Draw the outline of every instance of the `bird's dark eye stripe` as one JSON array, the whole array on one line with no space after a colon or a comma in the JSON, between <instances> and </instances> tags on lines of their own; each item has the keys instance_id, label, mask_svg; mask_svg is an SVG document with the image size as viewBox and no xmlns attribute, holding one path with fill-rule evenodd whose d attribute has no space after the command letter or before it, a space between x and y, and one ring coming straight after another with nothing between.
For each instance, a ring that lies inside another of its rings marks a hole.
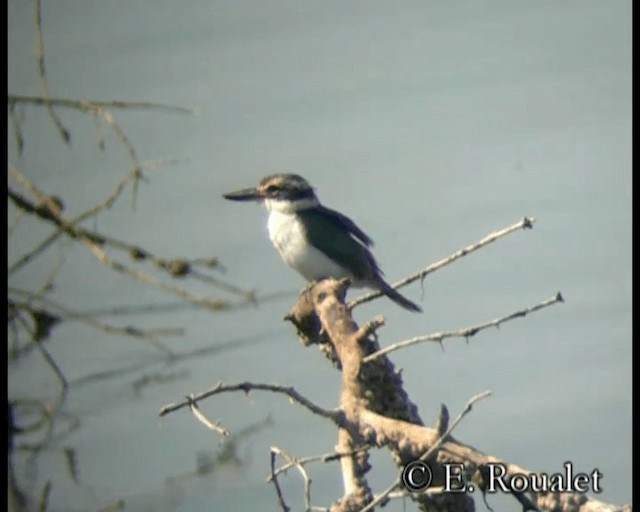
<instances>
[{"instance_id":1,"label":"bird's dark eye stripe","mask_svg":"<svg viewBox=\"0 0 640 512\"><path fill-rule=\"evenodd\" d=\"M312 189L295 189L297 190L293 190L289 191L287 195L293 200L302 199L309 199L314 197L314 193Z\"/></svg>"},{"instance_id":2,"label":"bird's dark eye stripe","mask_svg":"<svg viewBox=\"0 0 640 512\"><path fill-rule=\"evenodd\" d=\"M268 196L275 197L284 196L288 199L293 200L301 199L312 198L314 194L312 189L302 189L295 187L290 187L273 184L266 187L265 192Z\"/></svg>"}]
</instances>

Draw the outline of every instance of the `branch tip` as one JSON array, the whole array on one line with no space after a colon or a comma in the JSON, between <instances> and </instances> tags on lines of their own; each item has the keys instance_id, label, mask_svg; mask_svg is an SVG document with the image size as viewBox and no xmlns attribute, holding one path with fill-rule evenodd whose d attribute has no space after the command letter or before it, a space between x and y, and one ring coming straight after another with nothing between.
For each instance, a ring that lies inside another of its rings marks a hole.
<instances>
[{"instance_id":1,"label":"branch tip","mask_svg":"<svg viewBox=\"0 0 640 512\"><path fill-rule=\"evenodd\" d=\"M376 336L377 329L384 325L384 319L382 316L378 316L373 319L360 327L355 334L356 339L360 342L366 341L369 336L372 335Z\"/></svg>"}]
</instances>

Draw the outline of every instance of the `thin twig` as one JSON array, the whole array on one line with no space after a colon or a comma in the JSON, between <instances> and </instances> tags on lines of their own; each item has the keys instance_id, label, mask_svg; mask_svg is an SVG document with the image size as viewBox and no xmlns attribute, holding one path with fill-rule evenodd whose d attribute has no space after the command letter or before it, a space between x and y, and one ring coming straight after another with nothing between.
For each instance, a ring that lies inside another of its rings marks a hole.
<instances>
[{"instance_id":1,"label":"thin twig","mask_svg":"<svg viewBox=\"0 0 640 512\"><path fill-rule=\"evenodd\" d=\"M106 109L99 109L96 114L110 127L126 149L133 164L132 206L135 210L135 203L137 195L138 183L143 178L141 165L135 149L129 138L110 111Z\"/></svg>"},{"instance_id":2,"label":"thin twig","mask_svg":"<svg viewBox=\"0 0 640 512\"><path fill-rule=\"evenodd\" d=\"M498 327L503 323L518 318L524 317L528 314L558 303L564 302L563 297L559 291L555 296L539 303L531 307L520 310L484 323L452 331L439 332L413 338L395 343L389 346L379 350L363 358L362 363L369 363L386 355L394 351L416 344L426 342L436 342L440 343L447 338L461 338L466 340L483 330L493 327Z\"/></svg>"},{"instance_id":3,"label":"thin twig","mask_svg":"<svg viewBox=\"0 0 640 512\"><path fill-rule=\"evenodd\" d=\"M80 426L80 421L78 417L61 409L61 406L66 397L66 390L62 389L54 401L42 401L35 399L23 399L11 400L10 403L13 409L22 407L35 408L39 414L39 418L26 425L20 424L15 427L22 433L44 431L39 433L37 442L32 443L22 443L16 447L16 450L20 450L32 452L39 452L48 446L53 440L61 440L66 436L77 430ZM69 424L62 430L60 421L53 421L62 419ZM30 413L27 417L31 417L34 415Z\"/></svg>"},{"instance_id":4,"label":"thin twig","mask_svg":"<svg viewBox=\"0 0 640 512\"><path fill-rule=\"evenodd\" d=\"M21 210L16 213L16 214L14 219L9 223L7 231L7 239L8 239L12 236L14 231L20 222L25 216L26 214L27 213Z\"/></svg>"},{"instance_id":5,"label":"thin twig","mask_svg":"<svg viewBox=\"0 0 640 512\"><path fill-rule=\"evenodd\" d=\"M181 160L175 159L161 159L153 161L143 162L138 164L129 169L125 176L118 182L108 196L99 203L80 214L71 220L69 224L74 225L81 222L90 217L94 216L101 211L106 209L110 209L119 197L129 181L135 181L136 176L142 170L152 170L168 166L180 164Z\"/></svg>"},{"instance_id":6,"label":"thin twig","mask_svg":"<svg viewBox=\"0 0 640 512\"><path fill-rule=\"evenodd\" d=\"M369 450L371 446L364 446L345 453L338 453L334 452L321 455L304 457L296 459L296 463L304 466L313 462L329 462L339 460L344 457L351 457L361 452ZM291 468L293 464L286 463L275 470L276 475L286 471ZM271 475L267 478L267 482L271 482Z\"/></svg>"},{"instance_id":7,"label":"thin twig","mask_svg":"<svg viewBox=\"0 0 640 512\"><path fill-rule=\"evenodd\" d=\"M64 392L68 387L68 381L60 367L47 349L43 346L42 342L45 336L38 332L38 325L36 319L36 312L28 306L24 306L14 301L9 301L11 310L10 319L13 326L16 330L19 323L27 334L28 333L31 339L31 347L35 346L45 361L52 370L60 382ZM25 311L31 314L32 320L34 325L32 327L20 311ZM24 349L20 352L23 352L27 349Z\"/></svg>"},{"instance_id":8,"label":"thin twig","mask_svg":"<svg viewBox=\"0 0 640 512\"><path fill-rule=\"evenodd\" d=\"M196 418L199 421L209 429L225 437L229 437L230 434L229 431L220 426L220 422L211 422L200 410L195 401L191 400L191 397L188 397L189 403L189 408Z\"/></svg>"},{"instance_id":9,"label":"thin twig","mask_svg":"<svg viewBox=\"0 0 640 512\"><path fill-rule=\"evenodd\" d=\"M26 304L29 305L34 301L45 295L50 292L53 288L55 278L62 268L65 261L65 256L61 254L56 264L55 263L44 282L33 294L28 300Z\"/></svg>"},{"instance_id":10,"label":"thin twig","mask_svg":"<svg viewBox=\"0 0 640 512\"><path fill-rule=\"evenodd\" d=\"M66 226L73 227L90 217L97 215L100 211L111 208L124 189L128 181L132 179L137 171L137 167L134 167L120 180L106 198L96 205L91 207L70 220ZM31 261L45 250L66 231L61 225L56 231L44 239L34 248L28 251L21 257L16 260L8 269L8 275L12 274ZM172 165L178 162L177 160L160 160L140 164L145 169L152 169L160 167L162 165ZM15 167L10 166L11 174L16 180L18 175L22 178L23 176ZM124 250L131 251L134 247L127 244L121 243L120 246L125 245Z\"/></svg>"},{"instance_id":11,"label":"thin twig","mask_svg":"<svg viewBox=\"0 0 640 512\"><path fill-rule=\"evenodd\" d=\"M20 124L21 123L15 110L15 104L10 102L8 107L9 117L11 118L15 142L18 155L21 156L23 152L24 148L24 138Z\"/></svg>"},{"instance_id":12,"label":"thin twig","mask_svg":"<svg viewBox=\"0 0 640 512\"><path fill-rule=\"evenodd\" d=\"M44 47L42 33L41 0L35 0L35 24L36 40L35 45L36 59L38 63L38 74L42 96L47 99L50 96L45 63ZM60 119L50 103L47 103L47 108L52 119L66 144L70 145L71 137L69 131L63 125Z\"/></svg>"},{"instance_id":13,"label":"thin twig","mask_svg":"<svg viewBox=\"0 0 640 512\"><path fill-rule=\"evenodd\" d=\"M64 373L46 348L42 344L41 340L34 340L35 345L47 363L52 369L54 373L60 382L64 390L68 389L69 384L67 379Z\"/></svg>"},{"instance_id":14,"label":"thin twig","mask_svg":"<svg viewBox=\"0 0 640 512\"><path fill-rule=\"evenodd\" d=\"M42 304L61 313L67 318L79 321L94 328L98 329L110 334L123 335L130 336L148 341L163 352L172 354L172 351L154 338L160 336L173 336L185 334L183 329L175 328L164 328L145 330L130 326L122 327L118 327L98 322L88 317L82 313L74 310L52 300L43 297L37 296L32 292L16 288L8 288L9 294L18 294L26 297L27 302L23 304L15 302L13 303L16 308L21 309L30 310L32 302L37 302Z\"/></svg>"},{"instance_id":15,"label":"thin twig","mask_svg":"<svg viewBox=\"0 0 640 512\"><path fill-rule=\"evenodd\" d=\"M311 481L306 471L296 458L290 455L278 447L272 446L270 449L272 460L274 454L278 455L286 460L288 464L297 468L303 479L304 485L305 509L306 512L310 511L312 507L311 505L310 488ZM272 466L272 477L275 478L275 474L273 471L273 464Z\"/></svg>"},{"instance_id":16,"label":"thin twig","mask_svg":"<svg viewBox=\"0 0 640 512\"><path fill-rule=\"evenodd\" d=\"M187 301L214 311L228 309L232 306L229 302L217 299L202 297L197 296L183 289L163 282L147 273L133 270L122 263L110 258L105 251L96 244L86 240L82 240L96 260L101 264L115 271L140 282L149 285L154 286L166 292L171 293Z\"/></svg>"},{"instance_id":17,"label":"thin twig","mask_svg":"<svg viewBox=\"0 0 640 512\"><path fill-rule=\"evenodd\" d=\"M16 260L8 269L9 276L31 261L49 247L64 231L57 230L43 240L34 248L28 251L21 257ZM27 210L20 210L20 214L26 214Z\"/></svg>"},{"instance_id":18,"label":"thin twig","mask_svg":"<svg viewBox=\"0 0 640 512\"><path fill-rule=\"evenodd\" d=\"M75 224L89 215L96 213L100 208L108 207L109 201L114 200L122 189L118 186L103 203L85 212L71 222L62 215L61 207L53 198L45 194L28 178L9 163L8 170L11 177L24 189L36 197L38 203L35 205L8 188L8 195L20 209L55 224L61 232L81 241L101 264L146 284L150 284L198 305L214 310L227 309L232 304L221 300L198 297L180 288L164 283L148 274L130 269L123 264L112 260L99 245L108 245L126 253L135 259L151 260L156 266L174 277L183 275L175 272L173 263L178 262L190 273L189 261L176 259L168 260L155 256L141 248L118 239L79 227ZM37 251L45 250L46 244L42 243L37 248L27 253L9 268L9 273L14 272L33 258ZM255 295L235 288L234 292L250 302L255 302ZM55 235L46 239L47 246L59 235ZM227 285L227 291L232 291ZM207 262L211 264L210 258Z\"/></svg>"},{"instance_id":19,"label":"thin twig","mask_svg":"<svg viewBox=\"0 0 640 512\"><path fill-rule=\"evenodd\" d=\"M108 316L123 316L128 315L155 314L183 310L193 308L193 304L182 301L176 301L178 302L164 303L140 304L125 305L106 308L99 308L82 310L80 314L89 318L94 318Z\"/></svg>"},{"instance_id":20,"label":"thin twig","mask_svg":"<svg viewBox=\"0 0 640 512\"><path fill-rule=\"evenodd\" d=\"M140 251L140 249L121 241L71 225L67 219L62 215L60 206L53 198L42 193L33 182L9 164L8 168L11 176L24 188L35 196L43 207L36 206L10 189L8 189L8 195L19 208L52 222L61 228L70 236L79 240L100 263L109 268L141 282L157 287L167 292L172 293L188 301L213 310L227 309L231 306L227 301L198 297L180 288L167 284L148 274L130 269L125 265L110 258L107 254L99 245L107 243L112 246L122 249L126 248L131 252Z\"/></svg>"},{"instance_id":21,"label":"thin twig","mask_svg":"<svg viewBox=\"0 0 640 512\"><path fill-rule=\"evenodd\" d=\"M186 400L181 402L164 405L159 412L159 416L161 417L209 397L220 393L241 391L247 394L251 391L269 391L275 393L287 395L293 401L298 403L309 410L313 413L331 420L337 424L341 422L342 415L337 411L327 410L318 406L299 393L295 388L272 384L244 382L239 384L229 385L224 385L220 383L210 389L191 396Z\"/></svg>"},{"instance_id":22,"label":"thin twig","mask_svg":"<svg viewBox=\"0 0 640 512\"><path fill-rule=\"evenodd\" d=\"M393 288L397 289L418 280L423 280L429 274L501 238L521 229L530 229L537 220L533 217L524 217L522 220L510 226L498 231L493 232L476 242L456 251L455 253L432 264L420 271L392 284ZM357 298L347 305L351 309L363 303L369 302L383 295L382 292L377 291L369 293Z\"/></svg>"},{"instance_id":23,"label":"thin twig","mask_svg":"<svg viewBox=\"0 0 640 512\"><path fill-rule=\"evenodd\" d=\"M284 497L281 489L276 475L274 471L275 467L276 454L271 450L270 459L270 464L271 470L272 480L276 489L276 494L277 492L278 499L280 506L284 512L289 512L290 509L284 500Z\"/></svg>"},{"instance_id":24,"label":"thin twig","mask_svg":"<svg viewBox=\"0 0 640 512\"><path fill-rule=\"evenodd\" d=\"M178 106L142 101L127 101L113 100L109 101L93 100L81 100L65 98L56 98L48 96L36 96L8 94L8 102L10 106L18 103L42 106L52 106L68 108L94 113L100 109L155 110L181 114L197 114L196 109Z\"/></svg>"}]
</instances>

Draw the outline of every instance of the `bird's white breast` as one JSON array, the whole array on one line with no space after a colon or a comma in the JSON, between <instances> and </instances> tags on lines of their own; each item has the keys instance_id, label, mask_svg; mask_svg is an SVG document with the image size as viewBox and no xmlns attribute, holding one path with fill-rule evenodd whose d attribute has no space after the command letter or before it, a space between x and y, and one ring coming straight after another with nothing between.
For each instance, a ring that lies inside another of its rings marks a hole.
<instances>
[{"instance_id":1,"label":"bird's white breast","mask_svg":"<svg viewBox=\"0 0 640 512\"><path fill-rule=\"evenodd\" d=\"M316 280L327 277L341 278L348 276L343 269L308 242L303 225L295 213L290 211L281 211L271 207L268 222L268 230L271 241L284 261L308 281Z\"/></svg>"}]
</instances>

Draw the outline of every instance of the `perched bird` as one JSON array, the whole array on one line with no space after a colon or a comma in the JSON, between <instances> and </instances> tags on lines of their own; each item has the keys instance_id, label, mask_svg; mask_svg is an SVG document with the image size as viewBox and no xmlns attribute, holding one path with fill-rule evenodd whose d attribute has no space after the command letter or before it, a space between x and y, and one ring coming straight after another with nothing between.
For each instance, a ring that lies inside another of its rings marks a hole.
<instances>
[{"instance_id":1,"label":"perched bird","mask_svg":"<svg viewBox=\"0 0 640 512\"><path fill-rule=\"evenodd\" d=\"M262 202L269 211L268 228L270 239L284 261L308 281L315 281L330 277L338 279L348 277L354 286L367 286L378 290L405 309L416 312L422 311L420 307L400 294L383 279L381 271L369 248L374 242L348 217L321 204L310 184L301 176L294 174L275 174L263 178L257 187L235 191L222 195L228 200Z\"/></svg>"}]
</instances>

